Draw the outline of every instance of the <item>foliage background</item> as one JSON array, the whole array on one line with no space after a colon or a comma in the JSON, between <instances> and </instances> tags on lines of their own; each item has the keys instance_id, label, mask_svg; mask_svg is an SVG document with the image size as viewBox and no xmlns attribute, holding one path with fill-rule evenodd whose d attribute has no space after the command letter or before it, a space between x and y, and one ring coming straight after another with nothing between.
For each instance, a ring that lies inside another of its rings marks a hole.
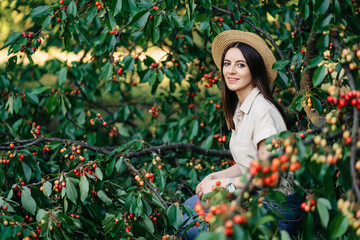
<instances>
[{"instance_id":1,"label":"foliage background","mask_svg":"<svg viewBox=\"0 0 360 240\"><path fill-rule=\"evenodd\" d=\"M147 0L77 1L1 1L1 63L0 150L1 158L0 173L1 239L28 238L90 238L178 239L185 229L182 217L184 213L191 215L195 212L182 204L193 193L198 182L210 172L220 170L234 164L227 149L230 133L226 128L220 103L220 75L211 58L211 41L222 30L235 29L257 32L267 40L278 60L273 67L279 71L272 89L276 100L285 108L291 129L268 140L269 148L275 155L252 174L244 177L244 188L230 196L220 187L207 197L217 199L211 202L213 215L202 216L200 207L195 213L201 217L188 226L201 222L200 228L206 229L205 221L211 223L210 231L200 234L199 239L246 238L264 239L290 238L286 232L278 229L276 221L282 215L266 213L262 206L262 200L284 201L284 196L265 183L270 175L264 169L280 159L282 163L270 172L275 175L295 171L296 189L304 198L306 205L302 231L297 238L337 238L352 239L360 235L358 175L358 112L360 105L359 80L359 1L225 1L205 0L193 1ZM253 196L255 186L261 190L261 195ZM245 217L246 221L238 222L236 216Z\"/></svg>"}]
</instances>

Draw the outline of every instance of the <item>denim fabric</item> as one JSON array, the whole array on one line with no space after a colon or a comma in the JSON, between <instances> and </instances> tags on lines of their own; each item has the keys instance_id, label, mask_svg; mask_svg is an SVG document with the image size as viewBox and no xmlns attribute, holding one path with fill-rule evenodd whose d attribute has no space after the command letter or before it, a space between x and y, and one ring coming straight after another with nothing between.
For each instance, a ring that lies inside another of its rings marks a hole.
<instances>
[{"instance_id":1,"label":"denim fabric","mask_svg":"<svg viewBox=\"0 0 360 240\"><path fill-rule=\"evenodd\" d=\"M200 232L198 227L194 226L193 227L187 230L185 234L186 234L187 238L187 239L192 240L196 238L196 237ZM200 201L197 195L194 195L187 200L183 203L189 206L193 209L195 208L195 204ZM184 214L183 217L183 221L185 221L190 218L189 217L187 214ZM192 222L193 222L193 219L190 219L186 224L184 227L185 227ZM206 212L207 214L207 211Z\"/></svg>"},{"instance_id":2,"label":"denim fabric","mask_svg":"<svg viewBox=\"0 0 360 240\"><path fill-rule=\"evenodd\" d=\"M302 198L296 193L292 193L294 194L287 195L287 201L281 204L286 208L283 208L272 201L268 203L264 201L263 204L264 208L268 211L272 211L268 204L271 204L271 206L281 213L285 218L284 220L278 219L277 220L278 225L281 230L285 230L291 235L296 235L301 228L303 217L303 212L300 206L302 202ZM191 240L195 239L200 232L198 228L195 226L186 231L187 239ZM196 194L185 201L184 203L194 209L196 202L200 201ZM183 221L186 221L190 217L184 214ZM185 226L185 227L193 221L191 218Z\"/></svg>"},{"instance_id":3,"label":"denim fabric","mask_svg":"<svg viewBox=\"0 0 360 240\"><path fill-rule=\"evenodd\" d=\"M277 220L278 225L281 230L285 230L291 235L296 235L300 229L302 224L303 216L303 212L300 206L302 202L302 198L296 193L292 193L294 194L287 195L287 201L283 203L281 203L284 207L284 208L278 205L274 202L273 201L267 202L263 201L263 205L267 211L272 211L268 204L269 204L283 215L284 215L285 219L284 220L278 219Z\"/></svg>"}]
</instances>

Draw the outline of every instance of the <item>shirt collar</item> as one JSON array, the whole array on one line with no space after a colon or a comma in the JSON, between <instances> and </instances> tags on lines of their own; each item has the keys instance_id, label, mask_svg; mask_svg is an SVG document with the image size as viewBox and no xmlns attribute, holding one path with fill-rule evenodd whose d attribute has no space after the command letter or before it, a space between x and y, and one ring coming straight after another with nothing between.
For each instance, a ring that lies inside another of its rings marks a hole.
<instances>
[{"instance_id":1,"label":"shirt collar","mask_svg":"<svg viewBox=\"0 0 360 240\"><path fill-rule=\"evenodd\" d=\"M256 86L245 99L243 103L243 104L238 103L238 108L237 113L241 111L245 113L245 114L249 114L248 113L256 97L260 92L260 91Z\"/></svg>"}]
</instances>

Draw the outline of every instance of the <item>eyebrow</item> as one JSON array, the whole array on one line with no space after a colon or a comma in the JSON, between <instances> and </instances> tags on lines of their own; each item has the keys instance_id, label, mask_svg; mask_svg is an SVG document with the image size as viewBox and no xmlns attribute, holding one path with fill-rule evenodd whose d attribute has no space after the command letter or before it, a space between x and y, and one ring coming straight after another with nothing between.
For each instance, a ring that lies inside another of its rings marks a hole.
<instances>
[{"instance_id":1,"label":"eyebrow","mask_svg":"<svg viewBox=\"0 0 360 240\"><path fill-rule=\"evenodd\" d=\"M242 62L246 63L246 61L244 60L238 60L234 62ZM224 61L227 61L232 62L230 60L224 59Z\"/></svg>"}]
</instances>

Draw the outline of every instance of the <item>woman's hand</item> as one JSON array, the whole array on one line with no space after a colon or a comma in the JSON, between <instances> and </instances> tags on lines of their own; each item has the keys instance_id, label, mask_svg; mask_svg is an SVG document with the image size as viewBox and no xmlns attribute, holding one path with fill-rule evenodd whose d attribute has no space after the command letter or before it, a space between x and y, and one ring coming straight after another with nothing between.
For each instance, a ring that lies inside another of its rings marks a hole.
<instances>
[{"instance_id":1,"label":"woman's hand","mask_svg":"<svg viewBox=\"0 0 360 240\"><path fill-rule=\"evenodd\" d=\"M196 189L196 193L198 196L201 201L202 196L212 191L212 187L215 185L216 181L210 173L209 175L204 178L197 186Z\"/></svg>"}]
</instances>

